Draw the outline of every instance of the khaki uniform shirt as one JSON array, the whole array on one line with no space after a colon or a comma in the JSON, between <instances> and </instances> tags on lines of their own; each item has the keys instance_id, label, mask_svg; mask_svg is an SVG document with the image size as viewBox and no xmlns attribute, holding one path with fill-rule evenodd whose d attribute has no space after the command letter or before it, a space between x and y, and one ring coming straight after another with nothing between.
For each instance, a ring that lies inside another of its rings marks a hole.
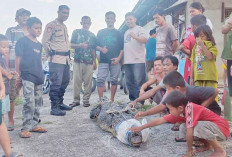
<instances>
[{"instance_id":1,"label":"khaki uniform shirt","mask_svg":"<svg viewBox=\"0 0 232 157\"><path fill-rule=\"evenodd\" d=\"M64 24L59 23L59 22L57 19L47 24L43 35L42 44L46 52L48 52L50 49L59 52L67 52L69 51L70 43L68 38L68 34L66 25ZM69 62L69 56L53 55L51 60L49 55L49 59L52 63L65 64L68 62Z\"/></svg>"}]
</instances>

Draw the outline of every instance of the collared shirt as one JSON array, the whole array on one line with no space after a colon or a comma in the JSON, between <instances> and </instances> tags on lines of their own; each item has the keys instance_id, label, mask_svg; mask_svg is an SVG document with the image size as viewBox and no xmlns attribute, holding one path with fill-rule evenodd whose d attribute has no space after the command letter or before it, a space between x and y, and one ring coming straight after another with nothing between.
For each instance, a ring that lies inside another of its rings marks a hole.
<instances>
[{"instance_id":1,"label":"collared shirt","mask_svg":"<svg viewBox=\"0 0 232 157\"><path fill-rule=\"evenodd\" d=\"M57 52L68 52L70 47L70 43L69 41L67 29L66 25L62 23L62 25L57 19L47 24L43 35L42 44L46 52L50 51L48 50L53 50ZM65 64L69 61L68 56L55 55L51 57L53 58L51 60L49 55L49 59L52 61L50 62L61 64Z\"/></svg>"},{"instance_id":2,"label":"collared shirt","mask_svg":"<svg viewBox=\"0 0 232 157\"><path fill-rule=\"evenodd\" d=\"M17 25L16 27L11 27L7 29L6 33L6 37L8 38L10 46L9 64L9 66L10 70L15 71L15 61L16 57L15 54L15 46L17 42L20 38L24 37L25 35L21 27L22 26Z\"/></svg>"}]
</instances>

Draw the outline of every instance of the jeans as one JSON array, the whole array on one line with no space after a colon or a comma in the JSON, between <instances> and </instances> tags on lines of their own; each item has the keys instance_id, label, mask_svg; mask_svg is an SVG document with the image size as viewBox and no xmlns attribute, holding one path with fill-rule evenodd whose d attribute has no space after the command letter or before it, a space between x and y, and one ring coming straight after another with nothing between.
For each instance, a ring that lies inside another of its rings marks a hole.
<instances>
[{"instance_id":1,"label":"jeans","mask_svg":"<svg viewBox=\"0 0 232 157\"><path fill-rule=\"evenodd\" d=\"M144 84L146 80L146 72L145 63L137 63L135 64L125 64L125 70L126 82L129 92L129 97L130 101L134 101L135 99L139 97L140 87L141 89L142 84Z\"/></svg>"}]
</instances>

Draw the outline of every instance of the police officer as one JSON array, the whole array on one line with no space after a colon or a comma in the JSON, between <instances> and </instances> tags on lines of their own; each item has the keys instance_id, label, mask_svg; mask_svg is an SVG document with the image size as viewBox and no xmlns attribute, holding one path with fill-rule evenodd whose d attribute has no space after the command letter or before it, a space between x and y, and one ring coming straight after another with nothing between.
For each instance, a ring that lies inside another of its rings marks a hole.
<instances>
[{"instance_id":1,"label":"police officer","mask_svg":"<svg viewBox=\"0 0 232 157\"><path fill-rule=\"evenodd\" d=\"M50 114L52 115L59 116L63 116L67 113L63 110L70 110L73 108L69 106L68 106L63 103L63 98L65 91L65 90L69 83L70 78L69 65L69 48L70 44L68 38L68 34L66 25L63 22L67 20L69 16L69 7L65 5L60 5L58 11L58 18L51 22L47 24L44 33L42 41L43 46L49 58L48 59L50 60L49 65L50 78L51 82L50 90L49 94L51 102L51 110Z\"/></svg>"}]
</instances>

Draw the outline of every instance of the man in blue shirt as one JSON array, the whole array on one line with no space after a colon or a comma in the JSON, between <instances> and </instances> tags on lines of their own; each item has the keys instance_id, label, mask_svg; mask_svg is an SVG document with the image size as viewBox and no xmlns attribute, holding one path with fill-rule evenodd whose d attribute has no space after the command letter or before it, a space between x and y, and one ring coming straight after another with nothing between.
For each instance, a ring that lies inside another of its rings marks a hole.
<instances>
[{"instance_id":1,"label":"man in blue shirt","mask_svg":"<svg viewBox=\"0 0 232 157\"><path fill-rule=\"evenodd\" d=\"M150 31L150 38L149 38L147 43L146 46L146 70L148 79L149 81L150 77L151 71L154 65L154 61L156 56L156 28L155 28L151 30Z\"/></svg>"}]
</instances>

